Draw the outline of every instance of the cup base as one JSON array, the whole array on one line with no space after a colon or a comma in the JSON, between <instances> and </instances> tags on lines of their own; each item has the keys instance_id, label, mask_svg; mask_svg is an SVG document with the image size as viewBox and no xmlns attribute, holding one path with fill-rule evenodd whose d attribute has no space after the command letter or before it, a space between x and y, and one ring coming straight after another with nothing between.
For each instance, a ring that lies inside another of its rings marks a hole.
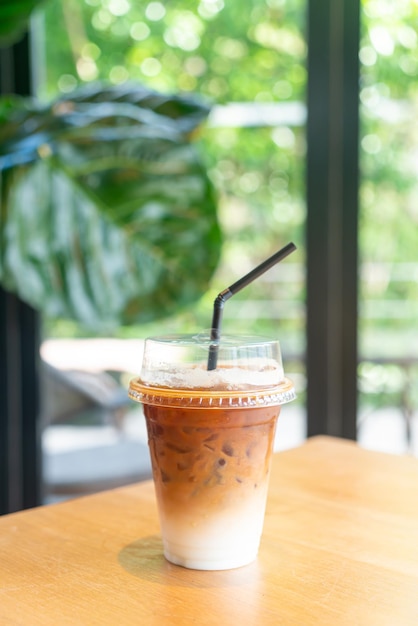
<instances>
[{"instance_id":1,"label":"cup base","mask_svg":"<svg viewBox=\"0 0 418 626\"><path fill-rule=\"evenodd\" d=\"M205 571L215 571L236 569L253 563L257 558L258 552L249 554L248 552L244 555L237 557L221 559L206 560L202 560L180 557L169 550L165 548L164 553L166 560L173 564L189 569Z\"/></svg>"}]
</instances>

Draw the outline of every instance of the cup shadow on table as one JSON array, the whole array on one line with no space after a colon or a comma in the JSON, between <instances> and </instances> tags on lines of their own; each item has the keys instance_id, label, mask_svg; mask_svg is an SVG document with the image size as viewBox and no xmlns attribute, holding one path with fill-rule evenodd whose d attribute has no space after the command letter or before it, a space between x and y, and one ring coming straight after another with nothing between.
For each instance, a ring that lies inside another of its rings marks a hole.
<instances>
[{"instance_id":1,"label":"cup shadow on table","mask_svg":"<svg viewBox=\"0 0 418 626\"><path fill-rule=\"evenodd\" d=\"M140 538L122 548L118 555L118 562L125 571L132 575L147 581L167 585L180 586L192 588L208 588L241 586L251 583L258 579L260 574L257 562L233 570L215 571L207 571L191 570L169 563L163 555L163 547L161 537L157 535L152 535Z\"/></svg>"}]
</instances>

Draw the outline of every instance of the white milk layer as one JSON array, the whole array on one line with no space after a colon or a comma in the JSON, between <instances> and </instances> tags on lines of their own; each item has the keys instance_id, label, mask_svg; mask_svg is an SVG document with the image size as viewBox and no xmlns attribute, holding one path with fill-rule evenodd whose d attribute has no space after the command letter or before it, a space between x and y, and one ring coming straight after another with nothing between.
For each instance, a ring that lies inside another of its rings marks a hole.
<instances>
[{"instance_id":1,"label":"white milk layer","mask_svg":"<svg viewBox=\"0 0 418 626\"><path fill-rule=\"evenodd\" d=\"M266 485L258 489L239 506L235 506L218 512L211 512L207 519L195 521L185 516L178 515L167 517L160 511L160 517L164 547L164 555L170 562L187 568L201 570L221 570L237 568L250 563L256 559L259 547L263 527L267 493L267 480Z\"/></svg>"},{"instance_id":2,"label":"white milk layer","mask_svg":"<svg viewBox=\"0 0 418 626\"><path fill-rule=\"evenodd\" d=\"M141 381L146 384L165 387L191 389L211 389L220 388L231 391L251 388L277 386L285 379L282 364L272 359L255 359L239 362L232 366L219 363L216 370L207 370L206 364L192 365L170 366L163 362L159 364L158 369L154 364L151 372L144 367L141 373Z\"/></svg>"}]
</instances>

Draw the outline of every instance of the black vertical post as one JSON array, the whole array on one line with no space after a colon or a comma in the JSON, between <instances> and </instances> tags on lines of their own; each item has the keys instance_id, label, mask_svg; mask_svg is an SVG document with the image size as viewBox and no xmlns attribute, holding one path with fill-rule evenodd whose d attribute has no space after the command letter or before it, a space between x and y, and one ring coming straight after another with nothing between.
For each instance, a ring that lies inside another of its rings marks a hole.
<instances>
[{"instance_id":1,"label":"black vertical post","mask_svg":"<svg viewBox=\"0 0 418 626\"><path fill-rule=\"evenodd\" d=\"M357 348L358 194L359 63L358 59L360 0L310 0L308 12L308 113L307 200L308 206L307 231L307 380L308 436L322 433L356 439L357 393Z\"/></svg>"},{"instance_id":2,"label":"black vertical post","mask_svg":"<svg viewBox=\"0 0 418 626\"><path fill-rule=\"evenodd\" d=\"M41 504L41 455L39 413L39 318L37 313L15 295L0 287L0 515ZM25 96L31 93L29 44L27 35L22 41L11 47L0 49L0 95L13 93Z\"/></svg>"}]
</instances>

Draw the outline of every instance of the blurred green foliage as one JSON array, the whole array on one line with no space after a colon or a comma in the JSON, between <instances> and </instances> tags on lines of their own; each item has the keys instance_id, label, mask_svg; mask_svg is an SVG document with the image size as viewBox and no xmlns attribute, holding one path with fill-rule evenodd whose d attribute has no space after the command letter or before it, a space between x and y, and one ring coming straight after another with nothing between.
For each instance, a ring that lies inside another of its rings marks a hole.
<instances>
[{"instance_id":1,"label":"blurred green foliage","mask_svg":"<svg viewBox=\"0 0 418 626\"><path fill-rule=\"evenodd\" d=\"M221 124L209 119L201 138L201 151L220 196L219 214L225 238L222 261L210 291L192 312L171 322L173 326L208 326L213 296L287 241L294 240L300 250L282 268L274 269L277 285L273 290L271 280L263 281L236 297L246 301L247 317L240 317L243 307L227 305L224 323L284 335L292 349L304 350L304 289L305 157L305 132L303 115L295 120L284 107L305 102L307 45L305 23L306 3L301 0L199 0L173 0L166 2L140 0L54 0L38 16L36 24L39 55L39 96L47 99L58 92L69 93L80 84L100 79L117 85L132 78L163 91L196 92L218 105L225 118ZM362 0L361 77L361 173L360 254L362 263L360 316L361 346L363 350L377 350L388 332L395 332L394 351L401 349L399 339L401 331L406 338L403 347L410 348L418 317L417 268L418 194L418 127L415 120L418 103L418 59L417 55L418 7L416 0ZM236 102L251 103L254 118L243 125L223 105ZM255 111L276 104L278 120L261 125ZM121 329L128 334L139 329Z\"/></svg>"},{"instance_id":2,"label":"blurred green foliage","mask_svg":"<svg viewBox=\"0 0 418 626\"><path fill-rule=\"evenodd\" d=\"M196 91L220 103L234 101L278 101L303 99L306 80L305 64L304 7L302 0L247 0L244 7L239 1L205 0L196 3L189 0L176 0L168 2L116 0L58 0L47 5L43 20L46 38L47 77L42 91L49 96L58 89L70 90L74 83L100 78L115 83L122 82L129 77L149 84L162 91Z\"/></svg>"},{"instance_id":3,"label":"blurred green foliage","mask_svg":"<svg viewBox=\"0 0 418 626\"><path fill-rule=\"evenodd\" d=\"M27 25L33 10L41 5L44 0L15 0L12 2L7 0L3 0L0 4L0 45L10 45L19 39L27 29Z\"/></svg>"},{"instance_id":4,"label":"blurred green foliage","mask_svg":"<svg viewBox=\"0 0 418 626\"><path fill-rule=\"evenodd\" d=\"M164 92L196 92L218 106L232 102L253 103L263 107L304 101L306 82L305 3L301 1L255 0L245 3L209 0L193 3L183 0L168 3L119 0L68 0L49 3L35 22L40 57L48 60L39 72L39 97L48 99L58 92L68 93L84 82L105 80L116 85L132 78ZM304 261L304 166L305 144L303 118L296 123L284 112L279 111L279 122L263 126L250 110L248 122L242 128L236 116L225 108L221 110L221 123L209 119L200 136L201 154L219 194L219 215L224 237L222 261L208 293L193 310L171 321L172 328L207 327L210 323L212 303L217 293L290 240L295 241L299 249L288 263L300 267ZM290 284L278 268L279 286L276 290L277 304L271 301L272 288L268 280L252 286L236 297L256 308L253 317L238 320L229 302L224 322L242 330L286 333L293 348L303 350L304 298L303 273L298 272L298 282ZM149 333L149 328L133 329L125 328L120 333ZM296 305L298 313L289 317L289 310ZM261 303L263 299L269 301L267 308Z\"/></svg>"},{"instance_id":5,"label":"blurred green foliage","mask_svg":"<svg viewBox=\"0 0 418 626\"><path fill-rule=\"evenodd\" d=\"M71 318L94 332L113 330L123 324L139 324L166 317L193 305L205 292L219 259L221 240L214 189L191 138L208 115L209 108L193 97L167 96L136 83L107 87L96 83L76 90L42 106L32 100L10 96L0 101L0 283L50 318Z\"/></svg>"},{"instance_id":6,"label":"blurred green foliage","mask_svg":"<svg viewBox=\"0 0 418 626\"><path fill-rule=\"evenodd\" d=\"M381 353L385 343L389 352L394 354L413 353L417 351L418 319L418 129L416 121L418 106L418 3L414 0L404 0L394 3L389 0L362 0L363 34L359 53L361 64L361 114L362 126L361 149L361 177L360 249L363 266L361 281L360 338L363 352Z\"/></svg>"}]
</instances>

